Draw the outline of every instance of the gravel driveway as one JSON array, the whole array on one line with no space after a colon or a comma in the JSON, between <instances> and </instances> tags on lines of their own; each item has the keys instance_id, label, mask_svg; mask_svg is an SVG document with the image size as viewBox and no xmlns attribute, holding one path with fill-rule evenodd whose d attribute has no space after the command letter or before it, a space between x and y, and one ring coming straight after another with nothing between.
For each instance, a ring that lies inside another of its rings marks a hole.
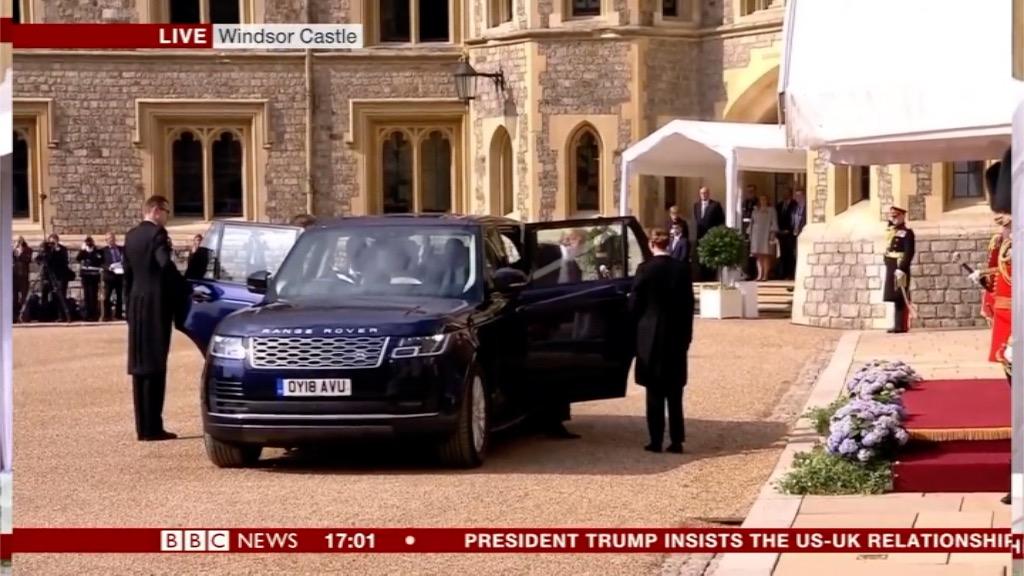
<instances>
[{"instance_id":1,"label":"gravel driveway","mask_svg":"<svg viewBox=\"0 0 1024 576\"><path fill-rule=\"evenodd\" d=\"M559 442L516 431L496 440L486 466L474 471L441 470L407 448L390 443L356 448L340 455L287 457L279 451L264 452L265 466L250 470L219 470L209 463L203 451L198 401L201 355L185 337L175 334L165 413L166 426L183 438L165 443L139 443L134 440L130 383L124 372L125 327L119 326L79 327L28 327L15 329L15 477L14 521L16 527L235 526L309 527L442 526L675 526L705 518L743 517L776 462L788 424L794 421L816 366L824 362L839 333L794 326L783 320L697 321L686 399L687 455L649 454L641 449L646 442L643 389L631 387L627 398L576 405L570 428L584 436L581 440ZM656 574L665 558L658 555L496 555L69 556L16 556L14 566L18 574L147 574L473 574Z\"/></svg>"}]
</instances>

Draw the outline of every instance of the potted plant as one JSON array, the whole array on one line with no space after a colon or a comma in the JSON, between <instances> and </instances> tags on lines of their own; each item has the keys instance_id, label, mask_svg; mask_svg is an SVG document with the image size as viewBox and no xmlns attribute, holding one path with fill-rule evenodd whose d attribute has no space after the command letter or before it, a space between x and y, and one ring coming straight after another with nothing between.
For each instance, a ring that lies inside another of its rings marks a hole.
<instances>
[{"instance_id":1,"label":"potted plant","mask_svg":"<svg viewBox=\"0 0 1024 576\"><path fill-rule=\"evenodd\" d=\"M702 286L700 297L701 318L735 318L743 316L743 302L742 295L736 287L726 284L726 278L731 270L743 264L746 258L744 238L738 230L724 226L719 226L710 230L701 238L697 248L698 261L705 267L719 270L719 281L717 285Z\"/></svg>"}]
</instances>

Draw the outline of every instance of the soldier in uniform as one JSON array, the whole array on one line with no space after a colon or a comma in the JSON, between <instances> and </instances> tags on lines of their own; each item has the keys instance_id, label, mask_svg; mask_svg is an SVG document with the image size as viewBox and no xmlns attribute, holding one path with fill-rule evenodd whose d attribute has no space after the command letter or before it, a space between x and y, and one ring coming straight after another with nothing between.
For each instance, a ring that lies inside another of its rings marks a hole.
<instances>
[{"instance_id":1,"label":"soldier in uniform","mask_svg":"<svg viewBox=\"0 0 1024 576\"><path fill-rule=\"evenodd\" d=\"M990 206L999 229L990 242L988 249L988 268L974 271L969 277L974 283L985 289L983 300L982 313L990 322L992 333L989 361L1002 363L1008 383L1012 384L1010 350L1012 335L1012 270L1011 266L1012 240L1011 152L1008 148L1000 162L996 162L987 169L985 175L990 201ZM1010 493L1001 500L1003 504L1010 504Z\"/></svg>"},{"instance_id":2,"label":"soldier in uniform","mask_svg":"<svg viewBox=\"0 0 1024 576\"><path fill-rule=\"evenodd\" d=\"M906 226L906 210L895 205L890 208L889 226L887 232L887 249L884 255L886 274L884 288L884 301L895 303L895 326L887 332L892 333L904 333L909 330L910 304L909 298L911 265L915 251L915 239L914 232Z\"/></svg>"}]
</instances>

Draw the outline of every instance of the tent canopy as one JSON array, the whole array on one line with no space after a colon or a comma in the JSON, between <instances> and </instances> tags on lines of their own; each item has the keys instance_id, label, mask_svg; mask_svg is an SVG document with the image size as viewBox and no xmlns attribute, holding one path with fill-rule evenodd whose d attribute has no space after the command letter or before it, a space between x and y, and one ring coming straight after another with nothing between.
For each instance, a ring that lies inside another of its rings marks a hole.
<instances>
[{"instance_id":1,"label":"tent canopy","mask_svg":"<svg viewBox=\"0 0 1024 576\"><path fill-rule=\"evenodd\" d=\"M729 225L733 225L737 205L736 184L738 171L801 172L806 170L806 151L787 148L785 130L778 125L676 120L672 121L623 151L620 208L623 214L628 213L628 179L633 175L677 176L682 177L703 175L716 168L726 172L726 201L734 209L725 211Z\"/></svg>"},{"instance_id":2,"label":"tent canopy","mask_svg":"<svg viewBox=\"0 0 1024 576\"><path fill-rule=\"evenodd\" d=\"M1012 115L1024 95L1024 83L1011 78L1011 2L973 2L968 10L960 0L789 0L785 20L783 61L780 67L779 89L790 145L821 150L835 163L859 165L978 160L1000 157L1010 142Z\"/></svg>"}]
</instances>

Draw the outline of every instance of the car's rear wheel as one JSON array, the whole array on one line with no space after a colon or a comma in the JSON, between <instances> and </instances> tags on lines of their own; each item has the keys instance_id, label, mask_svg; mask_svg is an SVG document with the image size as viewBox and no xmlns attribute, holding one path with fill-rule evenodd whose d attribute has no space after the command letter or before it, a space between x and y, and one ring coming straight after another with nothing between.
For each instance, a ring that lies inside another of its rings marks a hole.
<instances>
[{"instance_id":1,"label":"car's rear wheel","mask_svg":"<svg viewBox=\"0 0 1024 576\"><path fill-rule=\"evenodd\" d=\"M463 391L463 398L460 405L455 429L447 439L440 445L440 454L442 461L451 466L463 468L471 468L480 466L485 458L489 437L489 413L488 398L480 370L472 369Z\"/></svg>"},{"instance_id":2,"label":"car's rear wheel","mask_svg":"<svg viewBox=\"0 0 1024 576\"><path fill-rule=\"evenodd\" d=\"M208 458L219 468L233 468L250 467L258 463L262 450L262 446L256 445L241 445L223 442L214 438L208 434L204 434L204 442Z\"/></svg>"}]
</instances>

